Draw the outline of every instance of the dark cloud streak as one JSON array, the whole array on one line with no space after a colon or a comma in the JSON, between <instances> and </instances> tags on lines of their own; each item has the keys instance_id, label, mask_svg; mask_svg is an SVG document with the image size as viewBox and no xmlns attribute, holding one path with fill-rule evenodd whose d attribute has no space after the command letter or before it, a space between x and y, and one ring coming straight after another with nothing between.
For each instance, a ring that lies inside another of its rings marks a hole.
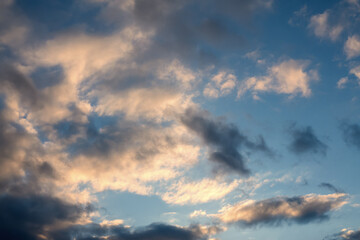
<instances>
[{"instance_id":1,"label":"dark cloud streak","mask_svg":"<svg viewBox=\"0 0 360 240\"><path fill-rule=\"evenodd\" d=\"M299 127L297 129L296 125L292 125L294 126L290 127L289 132L292 138L292 140L288 148L292 152L298 155L304 154L307 153L315 153L315 154L319 153L325 155L326 155L327 148L328 148L326 144L321 141L315 134L312 128L313 127L308 126L303 128Z\"/></svg>"},{"instance_id":2,"label":"dark cloud streak","mask_svg":"<svg viewBox=\"0 0 360 240\"><path fill-rule=\"evenodd\" d=\"M204 142L207 145L211 148L210 160L217 163L226 170L230 171L234 171L247 176L251 172L245 165L245 159L239 149L246 148L253 152L263 152L269 155L272 155L272 151L270 150L262 136L259 136L258 141L254 142L248 139L248 137L241 133L236 126L219 120L213 119L208 112L189 108L181 118L181 122L187 127L198 135Z\"/></svg>"}]
</instances>

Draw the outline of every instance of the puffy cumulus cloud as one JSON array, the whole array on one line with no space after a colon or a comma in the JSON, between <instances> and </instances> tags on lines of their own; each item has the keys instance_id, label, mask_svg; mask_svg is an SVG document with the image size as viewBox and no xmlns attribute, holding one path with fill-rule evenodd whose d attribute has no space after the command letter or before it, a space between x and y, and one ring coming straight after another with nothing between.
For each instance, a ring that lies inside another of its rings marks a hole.
<instances>
[{"instance_id":1,"label":"puffy cumulus cloud","mask_svg":"<svg viewBox=\"0 0 360 240\"><path fill-rule=\"evenodd\" d=\"M308 126L303 128L296 127L294 124L289 130L290 136L291 134L292 140L289 146L288 145L289 150L296 154L313 153L320 153L326 155L327 145L320 141L313 131L312 127Z\"/></svg>"},{"instance_id":2,"label":"puffy cumulus cloud","mask_svg":"<svg viewBox=\"0 0 360 240\"><path fill-rule=\"evenodd\" d=\"M335 194L323 195L310 194L291 198L287 197L277 197L259 201L251 200L247 200L222 208L219 214L215 216L225 223L234 224L239 224L243 226L248 226L268 224L280 224L283 222L308 223L314 221L319 221L329 218L328 213L332 211L340 208L347 203L347 194L336 193Z\"/></svg>"},{"instance_id":3,"label":"puffy cumulus cloud","mask_svg":"<svg viewBox=\"0 0 360 240\"><path fill-rule=\"evenodd\" d=\"M186 182L182 180L169 187L168 191L161 196L164 201L171 204L179 204L177 205L192 204L205 203L214 200L218 200L224 198L228 194L234 190L239 184L237 179L230 183L222 182L205 178L200 181L190 182Z\"/></svg>"},{"instance_id":4,"label":"puffy cumulus cloud","mask_svg":"<svg viewBox=\"0 0 360 240\"><path fill-rule=\"evenodd\" d=\"M228 95L235 87L237 82L237 80L236 76L230 73L224 72L226 71L222 71L215 75L211 78L211 82L208 83L203 91L204 96L211 98L217 98L220 96Z\"/></svg>"},{"instance_id":5,"label":"puffy cumulus cloud","mask_svg":"<svg viewBox=\"0 0 360 240\"><path fill-rule=\"evenodd\" d=\"M181 117L181 121L184 125L201 138L201 139L209 148L209 159L218 165L219 167L217 171L223 170L236 172L240 174L246 175L250 173L249 169L246 168L245 163L245 157L238 149L245 148L253 152L262 152L272 156L272 151L270 150L262 136L259 136L256 142L251 141L246 135L242 134L234 124L229 124L222 120L213 118L208 112L194 108L189 108Z\"/></svg>"},{"instance_id":6,"label":"puffy cumulus cloud","mask_svg":"<svg viewBox=\"0 0 360 240\"><path fill-rule=\"evenodd\" d=\"M309 20L309 24L307 26L314 34L316 36L323 39L329 39L334 42L335 41L341 39L341 35L352 35L356 32L359 26L358 23L359 1L355 0L343 1L338 1L330 8L321 13L310 16ZM307 14L303 16L307 18ZM351 36L347 38L351 40ZM347 58L351 58L349 54Z\"/></svg>"},{"instance_id":7,"label":"puffy cumulus cloud","mask_svg":"<svg viewBox=\"0 0 360 240\"><path fill-rule=\"evenodd\" d=\"M329 38L333 41L335 41L343 31L343 26L340 24L334 26L330 25L329 20L330 11L326 11L323 13L315 15L310 18L310 22L308 27L312 30L317 37L325 38Z\"/></svg>"},{"instance_id":8,"label":"puffy cumulus cloud","mask_svg":"<svg viewBox=\"0 0 360 240\"><path fill-rule=\"evenodd\" d=\"M334 234L330 236L325 237L324 240L356 240L360 239L360 230L353 230L345 228L338 233Z\"/></svg>"},{"instance_id":9,"label":"puffy cumulus cloud","mask_svg":"<svg viewBox=\"0 0 360 240\"><path fill-rule=\"evenodd\" d=\"M256 77L251 77L241 83L238 92L238 97L241 97L246 91L251 91L254 97L260 92L275 92L281 94L287 94L293 97L298 94L304 97L309 97L311 94L311 90L309 84L312 81L318 79L316 70L306 70L309 63L306 61L290 60L284 61L277 65L272 66L268 70L268 75L264 76Z\"/></svg>"},{"instance_id":10,"label":"puffy cumulus cloud","mask_svg":"<svg viewBox=\"0 0 360 240\"><path fill-rule=\"evenodd\" d=\"M358 35L352 35L354 36L349 36L344 46L344 50L346 54L348 59L350 59L356 57L360 55L360 39Z\"/></svg>"},{"instance_id":11,"label":"puffy cumulus cloud","mask_svg":"<svg viewBox=\"0 0 360 240\"><path fill-rule=\"evenodd\" d=\"M343 122L340 126L340 130L342 131L345 142L351 146L353 146L359 149L360 149L360 125L359 125L355 123Z\"/></svg>"}]
</instances>

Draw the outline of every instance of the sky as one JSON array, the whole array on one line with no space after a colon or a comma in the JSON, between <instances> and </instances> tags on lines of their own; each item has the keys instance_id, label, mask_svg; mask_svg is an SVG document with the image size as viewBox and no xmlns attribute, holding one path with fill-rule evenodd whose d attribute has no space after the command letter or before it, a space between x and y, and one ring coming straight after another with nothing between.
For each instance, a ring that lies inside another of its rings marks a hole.
<instances>
[{"instance_id":1,"label":"sky","mask_svg":"<svg viewBox=\"0 0 360 240\"><path fill-rule=\"evenodd\" d=\"M325 1L243 0L0 0L0 239L31 240L234 240L360 240L360 235L360 94L360 0Z\"/></svg>"}]
</instances>

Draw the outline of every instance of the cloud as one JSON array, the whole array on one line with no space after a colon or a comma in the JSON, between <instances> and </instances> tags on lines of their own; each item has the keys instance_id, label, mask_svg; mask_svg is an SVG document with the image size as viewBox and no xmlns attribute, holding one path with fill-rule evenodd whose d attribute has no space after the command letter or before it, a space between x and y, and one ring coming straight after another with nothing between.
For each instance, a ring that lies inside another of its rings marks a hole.
<instances>
[{"instance_id":1,"label":"cloud","mask_svg":"<svg viewBox=\"0 0 360 240\"><path fill-rule=\"evenodd\" d=\"M211 82L208 83L203 91L204 96L208 97L209 98L217 98L220 96L228 95L235 87L237 82L237 78L233 74L225 72L226 71L222 71L215 75L211 78Z\"/></svg>"},{"instance_id":2,"label":"cloud","mask_svg":"<svg viewBox=\"0 0 360 240\"><path fill-rule=\"evenodd\" d=\"M305 61L294 60L290 60L284 61L277 65L268 68L268 75L264 76L256 77L251 77L241 83L238 92L238 97L240 97L248 91L252 92L253 96L257 96L258 92L274 92L280 94L287 94L293 97L298 94L304 97L309 97L311 94L311 90L309 84L310 82L318 79L317 76L316 71L312 70L305 71L309 63Z\"/></svg>"},{"instance_id":3,"label":"cloud","mask_svg":"<svg viewBox=\"0 0 360 240\"><path fill-rule=\"evenodd\" d=\"M340 126L340 130L342 131L344 140L348 145L353 146L359 149L360 151L360 125L356 124L357 123L352 124L347 122L343 122Z\"/></svg>"},{"instance_id":4,"label":"cloud","mask_svg":"<svg viewBox=\"0 0 360 240\"><path fill-rule=\"evenodd\" d=\"M0 209L2 213L0 217L0 236L5 239L22 239L26 240L39 239L39 236L44 234L47 230L52 228L54 224L61 224L61 222L65 222L74 223L81 218L81 216L87 212L86 208L79 205L74 205L63 202L62 200L51 197L38 195L22 196L14 196L1 194L0 197Z\"/></svg>"},{"instance_id":5,"label":"cloud","mask_svg":"<svg viewBox=\"0 0 360 240\"><path fill-rule=\"evenodd\" d=\"M159 223L155 223L140 229L131 229L130 227L122 225L122 221L105 221L100 224L92 223L79 223L82 217L93 210L91 206L71 205L59 199L46 196L33 195L18 197L20 196L0 195L0 209L2 213L0 217L0 235L6 239L22 239L26 240L47 239L90 239L102 239L106 238L113 239L129 239L148 240L152 239L187 240L203 240L208 239L208 236L215 234L221 230L217 228L198 225L192 225L186 228L185 227L173 226Z\"/></svg>"},{"instance_id":6,"label":"cloud","mask_svg":"<svg viewBox=\"0 0 360 240\"><path fill-rule=\"evenodd\" d=\"M347 59L350 59L356 57L360 55L360 39L358 35L352 35L354 36L349 36L344 46L344 50L347 56Z\"/></svg>"},{"instance_id":7,"label":"cloud","mask_svg":"<svg viewBox=\"0 0 360 240\"><path fill-rule=\"evenodd\" d=\"M181 118L181 122L188 128L200 137L203 142L210 148L209 159L219 165L219 167L226 171L234 171L240 174L246 175L251 172L245 167L245 158L238 149L245 148L253 152L262 152L271 155L272 153L262 136L259 136L257 142L253 142L240 132L236 126L217 119L213 119L208 112L190 108L185 113Z\"/></svg>"},{"instance_id":8,"label":"cloud","mask_svg":"<svg viewBox=\"0 0 360 240\"><path fill-rule=\"evenodd\" d=\"M359 86L360 84L360 66L355 66L357 67L352 68L350 71L351 74L355 75L358 79Z\"/></svg>"},{"instance_id":9,"label":"cloud","mask_svg":"<svg viewBox=\"0 0 360 240\"><path fill-rule=\"evenodd\" d=\"M341 89L345 88L346 83L348 82L348 78L346 77L344 77L340 79L337 83L337 88Z\"/></svg>"},{"instance_id":10,"label":"cloud","mask_svg":"<svg viewBox=\"0 0 360 240\"><path fill-rule=\"evenodd\" d=\"M280 224L284 222L292 223L292 222L304 224L315 221L319 221L329 218L328 213L340 208L348 202L346 200L347 194L335 193L336 194L322 195L310 194L291 198L287 197L277 197L259 201L251 200L247 200L222 208L219 214L216 215L222 222L232 224L238 224L242 226L269 225Z\"/></svg>"},{"instance_id":11,"label":"cloud","mask_svg":"<svg viewBox=\"0 0 360 240\"><path fill-rule=\"evenodd\" d=\"M345 228L346 229L342 229L341 232L334 234L330 236L328 236L323 240L356 240L360 239L360 230L353 230Z\"/></svg>"},{"instance_id":12,"label":"cloud","mask_svg":"<svg viewBox=\"0 0 360 240\"><path fill-rule=\"evenodd\" d=\"M187 227L174 226L160 223L154 223L143 228L135 229L123 226L124 225L107 226L96 224L80 225L76 225L56 231L53 231L50 236L51 239L66 239L75 238L79 240L92 239L110 239L133 240L154 240L158 239L167 240L207 240L209 236L221 231L221 229L216 227L209 227L198 225L191 225Z\"/></svg>"},{"instance_id":13,"label":"cloud","mask_svg":"<svg viewBox=\"0 0 360 240\"><path fill-rule=\"evenodd\" d=\"M241 1L225 0L220 2L212 0L210 1L198 1L195 3L191 1L178 1L156 0L156 4L150 4L146 1L140 0L121 2L107 0L101 2L105 3L100 16L110 23L121 26L125 23L137 25L146 31L151 31L155 33L156 37L151 43L149 47L139 58L143 61L163 59L170 61L177 59L182 62L192 63L196 61L200 68L217 62L216 52L227 51L240 48L244 46L246 41L245 37L240 33L242 29L247 28L246 24L251 21L254 15L259 12L270 9L273 1L271 0ZM235 23L229 28L229 22ZM198 11L203 8L206 11Z\"/></svg>"},{"instance_id":14,"label":"cloud","mask_svg":"<svg viewBox=\"0 0 360 240\"><path fill-rule=\"evenodd\" d=\"M205 203L210 201L222 199L228 194L238 187L239 182L235 180L230 183L222 182L205 178L200 181L190 182L180 181L173 185L169 187L168 191L161 196L164 201L170 204L175 204L180 205Z\"/></svg>"},{"instance_id":15,"label":"cloud","mask_svg":"<svg viewBox=\"0 0 360 240\"><path fill-rule=\"evenodd\" d=\"M192 137L183 126L172 124L167 127L151 126L123 120L99 129L90 125L85 136L78 138L77 142L68 145L68 150L72 161L66 173L68 181L78 184L82 182L89 182L95 191L102 191L106 189L118 190L134 192L140 194L149 194L153 191L150 183L162 180L169 180L183 174L181 173L198 162L199 147L192 144Z\"/></svg>"},{"instance_id":16,"label":"cloud","mask_svg":"<svg viewBox=\"0 0 360 240\"><path fill-rule=\"evenodd\" d=\"M319 184L319 187L326 188L331 191L335 192L336 193L343 193L344 191L338 188L337 188L333 185L332 184L323 182L324 183Z\"/></svg>"},{"instance_id":17,"label":"cloud","mask_svg":"<svg viewBox=\"0 0 360 240\"><path fill-rule=\"evenodd\" d=\"M328 146L321 141L320 141L313 131L312 127L308 126L303 128L296 128L296 126L294 126L289 129L289 132L292 138L292 140L289 146L289 150L296 154L313 153L317 153L324 154L325 156Z\"/></svg>"},{"instance_id":18,"label":"cloud","mask_svg":"<svg viewBox=\"0 0 360 240\"><path fill-rule=\"evenodd\" d=\"M325 38L329 38L333 41L337 40L339 36L342 32L343 30L343 26L339 24L334 26L330 26L329 21L330 11L325 11L324 13L315 15L310 18L310 22L308 26L309 28L313 30L315 35L318 37Z\"/></svg>"},{"instance_id":19,"label":"cloud","mask_svg":"<svg viewBox=\"0 0 360 240\"><path fill-rule=\"evenodd\" d=\"M207 216L207 212L203 210L196 210L192 212L189 216L191 218L195 218L201 216Z\"/></svg>"}]
</instances>

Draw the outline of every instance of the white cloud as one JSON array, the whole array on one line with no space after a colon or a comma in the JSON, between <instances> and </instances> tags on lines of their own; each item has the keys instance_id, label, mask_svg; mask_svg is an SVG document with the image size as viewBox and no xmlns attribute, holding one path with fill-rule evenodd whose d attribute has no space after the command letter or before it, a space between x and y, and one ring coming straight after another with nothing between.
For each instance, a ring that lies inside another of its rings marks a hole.
<instances>
[{"instance_id":1,"label":"white cloud","mask_svg":"<svg viewBox=\"0 0 360 240\"><path fill-rule=\"evenodd\" d=\"M290 94L293 98L296 94L300 94L304 97L309 97L311 94L311 90L309 85L310 81L317 80L317 72L313 70L305 71L309 63L305 61L289 60L288 61L284 61L277 65L272 66L268 70L268 75L264 76L256 77L251 77L244 81L240 86L238 92L238 97L241 97L246 91L251 91L254 96L258 96L257 92L275 92L281 94Z\"/></svg>"},{"instance_id":2,"label":"white cloud","mask_svg":"<svg viewBox=\"0 0 360 240\"><path fill-rule=\"evenodd\" d=\"M204 96L211 98L217 98L221 96L228 95L235 88L237 80L236 76L230 73L228 73L224 71L220 71L220 72L212 77L211 80L206 86L203 92Z\"/></svg>"},{"instance_id":3,"label":"white cloud","mask_svg":"<svg viewBox=\"0 0 360 240\"><path fill-rule=\"evenodd\" d=\"M354 36L349 36L344 46L344 50L347 56L347 59L350 59L356 57L360 55L360 39L358 35L352 35Z\"/></svg>"},{"instance_id":4,"label":"white cloud","mask_svg":"<svg viewBox=\"0 0 360 240\"><path fill-rule=\"evenodd\" d=\"M325 38L329 38L333 41L335 41L343 31L343 27L341 25L331 26L330 27L329 20L329 15L330 17L329 11L325 11L324 13L315 15L311 17L310 21L309 28L313 30L315 35L318 37Z\"/></svg>"},{"instance_id":5,"label":"white cloud","mask_svg":"<svg viewBox=\"0 0 360 240\"><path fill-rule=\"evenodd\" d=\"M342 193L334 193L336 194L322 195L310 194L298 197L291 198L279 197L263 200L262 201L248 200L242 201L232 205L227 206L220 210L219 214L215 216L225 223L243 223L251 225L254 224L274 222L278 221L282 219L289 220L308 221L323 217L327 212L338 209L347 203L346 199L347 195Z\"/></svg>"},{"instance_id":6,"label":"white cloud","mask_svg":"<svg viewBox=\"0 0 360 240\"><path fill-rule=\"evenodd\" d=\"M337 83L337 88L341 89L345 88L346 83L348 82L348 78L346 77L344 77L340 79Z\"/></svg>"},{"instance_id":7,"label":"white cloud","mask_svg":"<svg viewBox=\"0 0 360 240\"><path fill-rule=\"evenodd\" d=\"M358 79L359 85L360 83L360 65L356 67L355 67L350 70L350 73L356 76Z\"/></svg>"},{"instance_id":8,"label":"white cloud","mask_svg":"<svg viewBox=\"0 0 360 240\"><path fill-rule=\"evenodd\" d=\"M218 200L224 197L231 192L238 186L239 182L235 180L231 183L221 182L205 178L200 181L190 182L186 182L182 180L175 184L170 187L167 192L161 195L162 199L167 203L180 205L191 204L205 203L214 200Z\"/></svg>"},{"instance_id":9,"label":"white cloud","mask_svg":"<svg viewBox=\"0 0 360 240\"><path fill-rule=\"evenodd\" d=\"M193 218L201 216L207 216L207 212L203 210L197 210L193 211L190 215L189 214L190 218Z\"/></svg>"}]
</instances>

